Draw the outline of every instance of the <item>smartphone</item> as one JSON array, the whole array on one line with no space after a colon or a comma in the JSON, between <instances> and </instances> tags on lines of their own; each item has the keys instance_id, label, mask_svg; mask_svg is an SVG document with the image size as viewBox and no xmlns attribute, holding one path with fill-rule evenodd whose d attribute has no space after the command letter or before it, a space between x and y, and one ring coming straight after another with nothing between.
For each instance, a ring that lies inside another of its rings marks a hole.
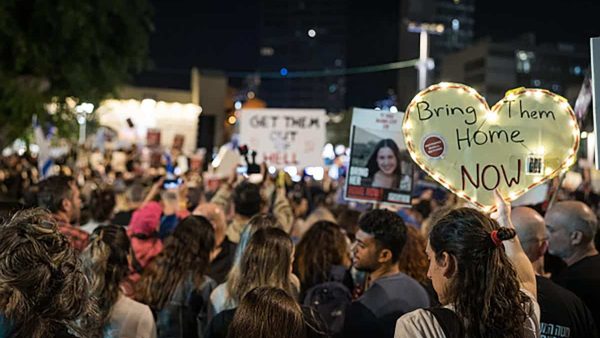
<instances>
[{"instance_id":1,"label":"smartphone","mask_svg":"<svg viewBox=\"0 0 600 338\"><path fill-rule=\"evenodd\" d=\"M176 189L183 183L183 179L181 178L178 178L174 179L168 179L164 180L162 187L166 190L172 189Z\"/></svg>"},{"instance_id":2,"label":"smartphone","mask_svg":"<svg viewBox=\"0 0 600 338\"><path fill-rule=\"evenodd\" d=\"M240 175L246 175L248 172L248 167L246 166L238 166L236 170L237 174Z\"/></svg>"}]
</instances>

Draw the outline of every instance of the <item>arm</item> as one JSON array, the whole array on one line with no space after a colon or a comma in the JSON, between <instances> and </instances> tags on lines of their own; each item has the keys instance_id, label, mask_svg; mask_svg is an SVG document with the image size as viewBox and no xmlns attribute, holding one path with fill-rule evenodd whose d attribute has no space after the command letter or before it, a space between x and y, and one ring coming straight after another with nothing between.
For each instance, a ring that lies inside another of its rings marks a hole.
<instances>
[{"instance_id":1,"label":"arm","mask_svg":"<svg viewBox=\"0 0 600 338\"><path fill-rule=\"evenodd\" d=\"M277 188L276 193L273 211L275 216L279 222L283 226L283 230L289 233L292 227L294 219L294 215L293 210L286 196L285 188Z\"/></svg>"},{"instance_id":2,"label":"arm","mask_svg":"<svg viewBox=\"0 0 600 338\"><path fill-rule=\"evenodd\" d=\"M521 283L521 287L525 289L531 293L534 298L537 294L537 287L534 270L532 265L522 248L518 237L514 237L513 239L503 242L506 253L514 268ZM497 211L490 216L497 220L501 227L505 227L515 229L510 218L511 207L501 196L496 190L494 194L496 202Z\"/></svg>"}]
</instances>

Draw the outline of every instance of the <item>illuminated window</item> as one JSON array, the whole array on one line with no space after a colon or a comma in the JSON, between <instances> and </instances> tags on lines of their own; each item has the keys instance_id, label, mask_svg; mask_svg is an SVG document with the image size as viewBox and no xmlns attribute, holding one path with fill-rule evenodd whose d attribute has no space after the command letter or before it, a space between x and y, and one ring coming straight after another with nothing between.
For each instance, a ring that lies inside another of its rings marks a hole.
<instances>
[{"instance_id":1,"label":"illuminated window","mask_svg":"<svg viewBox=\"0 0 600 338\"><path fill-rule=\"evenodd\" d=\"M529 51L518 50L515 54L516 56L516 64L517 72L520 73L530 73L531 71L532 64L535 58L535 54L533 52Z\"/></svg>"}]
</instances>

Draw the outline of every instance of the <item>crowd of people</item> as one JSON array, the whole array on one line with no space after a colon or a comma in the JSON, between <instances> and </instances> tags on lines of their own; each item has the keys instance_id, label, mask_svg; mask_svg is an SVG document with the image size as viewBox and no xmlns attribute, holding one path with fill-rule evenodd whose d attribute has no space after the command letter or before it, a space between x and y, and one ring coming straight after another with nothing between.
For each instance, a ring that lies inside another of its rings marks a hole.
<instances>
[{"instance_id":1,"label":"crowd of people","mask_svg":"<svg viewBox=\"0 0 600 338\"><path fill-rule=\"evenodd\" d=\"M282 337L297 338L320 337L600 337L600 258L596 245L598 225L595 205L577 195L560 194L559 201L549 205L512 208L496 193L496 212L489 216L430 185L417 191L412 208L344 204L340 196L343 182L329 179L320 182L307 177L296 183L265 171L258 182L233 173L209 184L198 169L179 174L182 180L173 180L168 169L144 167L133 151L129 153L124 166L111 166L109 162L65 160L54 175L41 179L31 159L15 157L3 158L0 170L0 337L189 337L193 338Z\"/></svg>"}]
</instances>

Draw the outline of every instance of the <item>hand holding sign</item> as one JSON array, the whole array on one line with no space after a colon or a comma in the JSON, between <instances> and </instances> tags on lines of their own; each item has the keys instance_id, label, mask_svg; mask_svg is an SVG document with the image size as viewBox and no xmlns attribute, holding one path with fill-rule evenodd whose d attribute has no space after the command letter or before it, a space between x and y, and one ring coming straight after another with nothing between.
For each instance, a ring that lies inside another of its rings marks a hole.
<instances>
[{"instance_id":1,"label":"hand holding sign","mask_svg":"<svg viewBox=\"0 0 600 338\"><path fill-rule=\"evenodd\" d=\"M546 90L520 88L512 91L490 109L485 99L473 89L465 85L450 83L442 83L432 86L419 93L408 106L403 123L403 131L408 150L416 163L442 185L486 211L495 209L493 192L496 188L506 200L511 201L567 168L575 162L579 141L579 130L573 110L564 98Z\"/></svg>"}]
</instances>

